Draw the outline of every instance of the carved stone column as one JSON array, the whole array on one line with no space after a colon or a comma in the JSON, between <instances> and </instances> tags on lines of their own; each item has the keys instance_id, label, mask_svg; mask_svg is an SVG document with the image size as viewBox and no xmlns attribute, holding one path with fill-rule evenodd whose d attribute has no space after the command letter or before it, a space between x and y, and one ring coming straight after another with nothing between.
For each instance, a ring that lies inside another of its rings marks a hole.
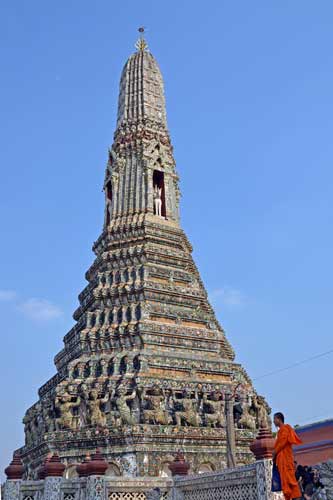
<instances>
[{"instance_id":1,"label":"carved stone column","mask_svg":"<svg viewBox=\"0 0 333 500\"><path fill-rule=\"evenodd\" d=\"M64 478L60 477L46 477L44 481L44 494L43 499L46 500L61 500L61 484Z\"/></svg>"},{"instance_id":2,"label":"carved stone column","mask_svg":"<svg viewBox=\"0 0 333 500\"><path fill-rule=\"evenodd\" d=\"M257 490L257 500L277 500L277 494L271 492L272 476L272 465L271 460L258 460L256 463ZM284 498L282 492L281 494L281 498Z\"/></svg>"},{"instance_id":3,"label":"carved stone column","mask_svg":"<svg viewBox=\"0 0 333 500\"><path fill-rule=\"evenodd\" d=\"M53 456L45 460L43 470L44 478L44 500L61 500L61 484L63 480L63 475L65 468L58 455L54 454Z\"/></svg>"},{"instance_id":4,"label":"carved stone column","mask_svg":"<svg viewBox=\"0 0 333 500\"><path fill-rule=\"evenodd\" d=\"M227 462L228 468L232 468L236 467L236 445L235 432L233 412L233 399L230 394L226 393L226 426L227 448Z\"/></svg>"}]
</instances>

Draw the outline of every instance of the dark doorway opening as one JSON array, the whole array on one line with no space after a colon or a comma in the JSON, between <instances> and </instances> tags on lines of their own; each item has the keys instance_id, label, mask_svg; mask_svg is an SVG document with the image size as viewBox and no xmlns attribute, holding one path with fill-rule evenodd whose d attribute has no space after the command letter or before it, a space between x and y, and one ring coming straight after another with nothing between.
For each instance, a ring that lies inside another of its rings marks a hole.
<instances>
[{"instance_id":1,"label":"dark doorway opening","mask_svg":"<svg viewBox=\"0 0 333 500\"><path fill-rule=\"evenodd\" d=\"M111 181L108 181L106 185L106 202L107 206L106 208L107 212L106 217L106 225L109 225L110 223L111 217L112 197L112 185Z\"/></svg>"},{"instance_id":2,"label":"dark doorway opening","mask_svg":"<svg viewBox=\"0 0 333 500\"><path fill-rule=\"evenodd\" d=\"M161 206L161 215L162 217L166 217L165 195L165 193L164 172L158 170L154 170L153 175L153 179L154 201L154 214L157 215L157 209L155 201L155 195L156 189L160 190Z\"/></svg>"}]
</instances>

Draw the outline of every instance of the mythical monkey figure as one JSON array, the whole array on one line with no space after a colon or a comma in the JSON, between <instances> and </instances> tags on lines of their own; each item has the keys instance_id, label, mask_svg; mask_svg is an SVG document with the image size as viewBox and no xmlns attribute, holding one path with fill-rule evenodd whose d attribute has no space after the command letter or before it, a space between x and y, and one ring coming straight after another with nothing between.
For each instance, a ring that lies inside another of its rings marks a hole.
<instances>
[{"instance_id":1,"label":"mythical monkey figure","mask_svg":"<svg viewBox=\"0 0 333 500\"><path fill-rule=\"evenodd\" d=\"M199 414L198 405L198 395L199 394L195 393L195 399L192 398L191 393L184 391L183 393L183 397L180 401L183 408L183 411L176 411L175 414L176 422L177 426L181 426L183 422L186 425L197 427L201 425L201 419Z\"/></svg>"},{"instance_id":2,"label":"mythical monkey figure","mask_svg":"<svg viewBox=\"0 0 333 500\"><path fill-rule=\"evenodd\" d=\"M25 435L25 442L26 446L30 446L33 442L34 438L33 440L32 421L32 417L30 411L27 411L23 418L24 429Z\"/></svg>"},{"instance_id":3,"label":"mythical monkey figure","mask_svg":"<svg viewBox=\"0 0 333 500\"><path fill-rule=\"evenodd\" d=\"M143 411L144 421L148 423L166 425L172 423L172 418L167 410L166 405L166 398L163 390L157 386L153 386L150 390L148 395L148 390L146 387L143 391L142 396L142 400L147 402L148 408Z\"/></svg>"},{"instance_id":4,"label":"mythical monkey figure","mask_svg":"<svg viewBox=\"0 0 333 500\"><path fill-rule=\"evenodd\" d=\"M115 400L116 406L123 424L132 425L136 424L136 420L131 409L128 404L128 402L134 400L136 396L136 391L137 390L133 389L131 394L127 395L128 390L126 386L120 385L117 391L117 396Z\"/></svg>"},{"instance_id":5,"label":"mythical monkey figure","mask_svg":"<svg viewBox=\"0 0 333 500\"><path fill-rule=\"evenodd\" d=\"M42 400L41 399L42 413L43 420L44 422L45 432L51 432L55 431L55 419L54 404L52 400L46 398Z\"/></svg>"},{"instance_id":6,"label":"mythical monkey figure","mask_svg":"<svg viewBox=\"0 0 333 500\"><path fill-rule=\"evenodd\" d=\"M41 407L40 403L38 403L31 407L26 413L23 419L23 423L25 424L25 429L26 445L28 446L34 443L38 440L39 435L43 432L42 419L41 411Z\"/></svg>"},{"instance_id":7,"label":"mythical monkey figure","mask_svg":"<svg viewBox=\"0 0 333 500\"><path fill-rule=\"evenodd\" d=\"M203 396L203 400L204 406L209 410L204 413L206 423L210 427L225 427L225 404L222 395L218 392L214 391L208 400L208 395L206 392Z\"/></svg>"},{"instance_id":8,"label":"mythical monkey figure","mask_svg":"<svg viewBox=\"0 0 333 500\"><path fill-rule=\"evenodd\" d=\"M271 426L271 421L268 412L267 406L263 397L256 395L255 395L253 399L252 405L255 410L257 420L257 424L259 428L270 428Z\"/></svg>"},{"instance_id":9,"label":"mythical monkey figure","mask_svg":"<svg viewBox=\"0 0 333 500\"><path fill-rule=\"evenodd\" d=\"M72 410L79 407L81 403L81 397L79 396L77 397L75 402L72 402L72 396L66 392L61 395L57 395L55 399L55 406L58 411L60 416L56 420L56 426L57 430L64 429L68 429L75 430L77 427L77 418L73 414Z\"/></svg>"},{"instance_id":10,"label":"mythical monkey figure","mask_svg":"<svg viewBox=\"0 0 333 500\"><path fill-rule=\"evenodd\" d=\"M109 401L109 397L108 393L104 398L99 398L98 391L94 389L90 391L90 397L87 402L89 410L89 418L91 426L106 426L106 417L105 413L101 409L101 405Z\"/></svg>"},{"instance_id":11,"label":"mythical monkey figure","mask_svg":"<svg viewBox=\"0 0 333 500\"><path fill-rule=\"evenodd\" d=\"M253 416L250 412L250 405L246 403L242 405L242 409L243 411L241 416L238 421L238 427L241 428L245 429L254 430L256 429L256 417Z\"/></svg>"}]
</instances>

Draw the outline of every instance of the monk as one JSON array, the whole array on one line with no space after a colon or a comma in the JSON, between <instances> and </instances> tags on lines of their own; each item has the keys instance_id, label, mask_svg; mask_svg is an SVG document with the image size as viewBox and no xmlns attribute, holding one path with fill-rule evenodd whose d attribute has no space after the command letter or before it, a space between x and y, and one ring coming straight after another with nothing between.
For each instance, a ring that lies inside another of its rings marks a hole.
<instances>
[{"instance_id":1,"label":"monk","mask_svg":"<svg viewBox=\"0 0 333 500\"><path fill-rule=\"evenodd\" d=\"M285 499L286 500L293 500L300 499L302 494L301 493L295 474L294 460L292 446L297 445L302 443L296 433L290 425L284 423L285 419L283 413L276 413L274 416L274 424L279 429L276 440L273 455L273 459L277 466L281 479L282 489Z\"/></svg>"}]
</instances>

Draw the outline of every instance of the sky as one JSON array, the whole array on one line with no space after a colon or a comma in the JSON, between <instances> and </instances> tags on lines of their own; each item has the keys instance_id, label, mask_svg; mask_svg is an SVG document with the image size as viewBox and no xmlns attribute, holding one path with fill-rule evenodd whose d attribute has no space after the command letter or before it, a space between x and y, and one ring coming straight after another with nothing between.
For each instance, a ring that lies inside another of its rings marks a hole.
<instances>
[{"instance_id":1,"label":"sky","mask_svg":"<svg viewBox=\"0 0 333 500\"><path fill-rule=\"evenodd\" d=\"M8 464L13 450L23 444L22 418L27 408L36 401L38 388L55 373L53 358L62 347L62 338L73 324L72 314L78 304L77 296L85 285L84 275L93 260L92 245L101 232L103 220L102 186L107 154L115 128L119 77L125 61L133 51L139 25L146 26L149 48L159 62L165 81L168 121L182 189L181 213L182 225L193 245L195 259L219 319L241 362L253 379L257 391L265 396L274 411L283 411L291 424L303 424L333 416L332 379L333 353L268 376L264 376L333 349L332 326L333 272L332 268L333 120L332 20L333 4L332 0L270 0L149 1L60 0L56 2L3 0L0 6L0 44L1 58L0 211L1 227L0 272L1 356L0 471Z\"/></svg>"}]
</instances>

